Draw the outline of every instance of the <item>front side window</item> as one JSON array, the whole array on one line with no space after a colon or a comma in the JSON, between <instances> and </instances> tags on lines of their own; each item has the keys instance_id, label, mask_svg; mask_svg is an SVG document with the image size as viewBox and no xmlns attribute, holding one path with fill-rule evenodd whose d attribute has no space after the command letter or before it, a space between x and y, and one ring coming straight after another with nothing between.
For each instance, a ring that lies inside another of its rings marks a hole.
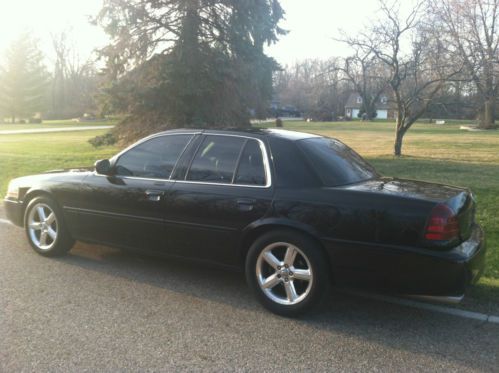
<instances>
[{"instance_id":1,"label":"front side window","mask_svg":"<svg viewBox=\"0 0 499 373\"><path fill-rule=\"evenodd\" d=\"M187 174L186 180L195 181L230 184L232 182L238 159L246 139L238 137L227 136L207 135L199 148L193 160L190 168Z\"/></svg>"},{"instance_id":2,"label":"front side window","mask_svg":"<svg viewBox=\"0 0 499 373\"><path fill-rule=\"evenodd\" d=\"M119 158L115 166L115 171L117 175L148 178L169 179L172 172L178 159L192 137L192 135L167 135L165 136L155 137L136 146L125 153Z\"/></svg>"}]
</instances>

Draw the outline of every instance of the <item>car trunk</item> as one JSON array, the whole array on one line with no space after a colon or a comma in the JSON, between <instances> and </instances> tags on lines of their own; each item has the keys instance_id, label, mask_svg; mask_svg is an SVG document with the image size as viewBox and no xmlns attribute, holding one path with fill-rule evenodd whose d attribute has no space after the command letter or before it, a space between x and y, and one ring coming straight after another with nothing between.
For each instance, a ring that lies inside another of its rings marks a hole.
<instances>
[{"instance_id":1,"label":"car trunk","mask_svg":"<svg viewBox=\"0 0 499 373\"><path fill-rule=\"evenodd\" d=\"M459 237L460 241L465 241L470 237L475 216L475 201L472 194L468 189L464 188L434 183L411 180L382 177L355 184L344 186L345 189L390 195L408 199L419 200L429 202L433 202L435 206L440 205L444 205L450 208L458 220L459 228Z\"/></svg>"}]
</instances>

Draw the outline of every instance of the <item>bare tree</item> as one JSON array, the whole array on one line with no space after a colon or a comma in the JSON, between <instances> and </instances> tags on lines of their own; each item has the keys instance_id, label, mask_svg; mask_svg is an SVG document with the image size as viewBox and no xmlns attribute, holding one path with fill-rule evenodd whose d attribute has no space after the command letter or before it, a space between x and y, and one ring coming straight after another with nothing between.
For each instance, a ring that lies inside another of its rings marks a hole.
<instances>
[{"instance_id":1,"label":"bare tree","mask_svg":"<svg viewBox=\"0 0 499 373\"><path fill-rule=\"evenodd\" d=\"M369 120L376 118L376 105L381 95L388 87L388 81L389 75L385 67L371 50L358 45L353 44L354 53L350 56L344 59L342 64L338 68L343 74L343 78L349 82L362 99L363 110Z\"/></svg>"},{"instance_id":2,"label":"bare tree","mask_svg":"<svg viewBox=\"0 0 499 373\"><path fill-rule=\"evenodd\" d=\"M52 44L55 55L54 68L51 91L51 111L50 116L61 118L78 116L89 110L95 110L95 96L97 92L97 86L98 80L97 71L92 61L88 60L83 62L72 41L70 31L63 31L58 34L52 34Z\"/></svg>"},{"instance_id":3,"label":"bare tree","mask_svg":"<svg viewBox=\"0 0 499 373\"><path fill-rule=\"evenodd\" d=\"M389 74L388 83L392 93L391 100L396 111L396 125L394 149L394 155L398 156L402 155L402 145L404 136L411 127L425 112L432 99L446 81L450 79L456 74L455 65L450 63L450 57L436 35L427 26L424 18L427 13L425 8L426 0L420 0L405 14L401 11L400 2L380 0L380 9L381 17L365 32L358 37L345 40L349 45L366 53L372 53L376 59L385 65Z\"/></svg>"},{"instance_id":4,"label":"bare tree","mask_svg":"<svg viewBox=\"0 0 499 373\"><path fill-rule=\"evenodd\" d=\"M470 80L474 83L479 101L479 108L480 127L485 128L490 128L494 126L495 118L495 105L497 101L499 86L499 0L430 0L432 11L435 16L434 26L440 27L441 38L444 38L450 51L465 67Z\"/></svg>"},{"instance_id":5,"label":"bare tree","mask_svg":"<svg viewBox=\"0 0 499 373\"><path fill-rule=\"evenodd\" d=\"M274 75L274 92L283 105L292 105L307 116L319 120L331 120L336 118L339 114L343 112L345 91L347 91L346 86L340 75L340 61L336 58L332 58L327 60L311 59L299 62L286 67Z\"/></svg>"}]
</instances>

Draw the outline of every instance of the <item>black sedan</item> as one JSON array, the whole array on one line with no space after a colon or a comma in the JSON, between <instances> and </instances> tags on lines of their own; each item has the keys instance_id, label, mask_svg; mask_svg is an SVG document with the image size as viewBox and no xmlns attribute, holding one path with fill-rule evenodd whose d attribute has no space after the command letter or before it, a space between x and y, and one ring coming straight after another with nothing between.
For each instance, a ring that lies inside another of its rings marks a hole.
<instances>
[{"instance_id":1,"label":"black sedan","mask_svg":"<svg viewBox=\"0 0 499 373\"><path fill-rule=\"evenodd\" d=\"M484 268L485 236L475 221L475 201L469 190L452 186L382 177L356 153L338 140L309 134L279 130L175 130L149 136L110 159L97 161L94 170L69 170L19 178L11 181L5 200L7 216L13 223L24 228L32 248L43 256L56 256L68 252L77 240L168 256L187 258L245 270L248 283L264 306L276 313L290 316L304 312L323 299L330 285L369 288L402 295L432 297L452 301L461 300L467 286L477 281Z\"/></svg>"}]
</instances>

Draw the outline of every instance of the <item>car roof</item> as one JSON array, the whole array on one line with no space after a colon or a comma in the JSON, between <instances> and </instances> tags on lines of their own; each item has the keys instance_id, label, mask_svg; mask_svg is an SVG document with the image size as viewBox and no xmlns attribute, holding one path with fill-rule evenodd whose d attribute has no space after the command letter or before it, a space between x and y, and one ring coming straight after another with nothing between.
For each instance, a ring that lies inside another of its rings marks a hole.
<instances>
[{"instance_id":1,"label":"car roof","mask_svg":"<svg viewBox=\"0 0 499 373\"><path fill-rule=\"evenodd\" d=\"M240 135L258 138L265 137L278 137L293 141L309 138L320 137L319 135L301 132L272 128L232 128L210 129L197 129L190 128L186 129L175 129L161 132L152 136L155 136L164 134L183 133L195 133L227 135Z\"/></svg>"}]
</instances>

